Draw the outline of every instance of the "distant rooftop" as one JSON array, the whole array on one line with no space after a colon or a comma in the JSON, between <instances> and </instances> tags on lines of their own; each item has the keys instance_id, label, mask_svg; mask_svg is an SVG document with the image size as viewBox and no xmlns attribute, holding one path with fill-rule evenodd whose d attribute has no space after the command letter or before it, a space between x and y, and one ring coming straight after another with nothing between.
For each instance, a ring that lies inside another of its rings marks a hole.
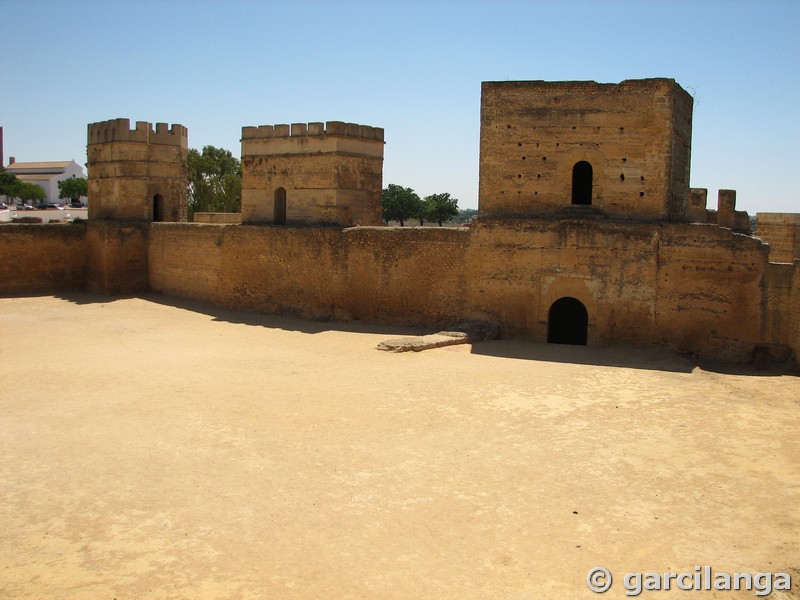
<instances>
[{"instance_id":1,"label":"distant rooftop","mask_svg":"<svg viewBox=\"0 0 800 600\"><path fill-rule=\"evenodd\" d=\"M23 172L30 174L55 174L62 173L65 169L73 164L78 164L73 161L55 161L53 162L15 162L7 166L6 170L14 173Z\"/></svg>"}]
</instances>

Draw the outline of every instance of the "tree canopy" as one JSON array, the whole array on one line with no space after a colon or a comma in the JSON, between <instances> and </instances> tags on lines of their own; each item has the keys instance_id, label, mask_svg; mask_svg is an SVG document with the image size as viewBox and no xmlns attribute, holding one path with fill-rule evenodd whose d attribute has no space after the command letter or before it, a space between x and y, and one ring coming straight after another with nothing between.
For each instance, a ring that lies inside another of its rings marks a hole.
<instances>
[{"instance_id":1,"label":"tree canopy","mask_svg":"<svg viewBox=\"0 0 800 600\"><path fill-rule=\"evenodd\" d=\"M458 205L458 200L450 197L450 193L440 193L427 196L424 200L424 212L427 220L435 222L442 226L444 221L449 220L459 214Z\"/></svg>"},{"instance_id":2,"label":"tree canopy","mask_svg":"<svg viewBox=\"0 0 800 600\"><path fill-rule=\"evenodd\" d=\"M10 198L16 198L15 192L21 181L12 173L0 171L0 195L4 195Z\"/></svg>"},{"instance_id":3,"label":"tree canopy","mask_svg":"<svg viewBox=\"0 0 800 600\"><path fill-rule=\"evenodd\" d=\"M81 196L88 196L88 183L86 178L80 177L71 177L57 183L59 190L59 197L63 199L69 199L74 203L78 201Z\"/></svg>"},{"instance_id":4,"label":"tree canopy","mask_svg":"<svg viewBox=\"0 0 800 600\"><path fill-rule=\"evenodd\" d=\"M383 189L381 195L381 202L383 219L388 222L394 220L399 221L401 226L404 226L405 221L419 215L422 207L422 202L413 189L394 184L389 184L387 188Z\"/></svg>"},{"instance_id":5,"label":"tree canopy","mask_svg":"<svg viewBox=\"0 0 800 600\"><path fill-rule=\"evenodd\" d=\"M189 184L188 205L190 216L195 212L239 212L241 208L241 186L242 178L241 161L232 155L231 151L206 145L201 152L190 148L188 158Z\"/></svg>"},{"instance_id":6,"label":"tree canopy","mask_svg":"<svg viewBox=\"0 0 800 600\"><path fill-rule=\"evenodd\" d=\"M459 209L458 214L453 220L455 223L462 224L470 222L478 215L478 209Z\"/></svg>"},{"instance_id":7,"label":"tree canopy","mask_svg":"<svg viewBox=\"0 0 800 600\"><path fill-rule=\"evenodd\" d=\"M24 202L33 201L40 201L45 199L45 193L44 189L35 184L19 180L13 173L3 172L0 175L0 194L6 195L10 199L18 199Z\"/></svg>"},{"instance_id":8,"label":"tree canopy","mask_svg":"<svg viewBox=\"0 0 800 600\"><path fill-rule=\"evenodd\" d=\"M35 184L26 182L20 182L16 188L13 196L25 202L34 201L38 202L44 200L46 195L44 189Z\"/></svg>"}]
</instances>

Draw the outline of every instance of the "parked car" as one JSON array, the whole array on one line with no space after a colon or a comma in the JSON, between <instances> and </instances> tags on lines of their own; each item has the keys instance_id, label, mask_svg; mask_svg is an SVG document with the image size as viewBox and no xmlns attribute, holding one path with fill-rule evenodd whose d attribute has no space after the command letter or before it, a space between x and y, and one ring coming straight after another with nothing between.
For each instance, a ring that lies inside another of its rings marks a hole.
<instances>
[{"instance_id":1,"label":"parked car","mask_svg":"<svg viewBox=\"0 0 800 600\"><path fill-rule=\"evenodd\" d=\"M0 210L8 210L9 208L7 204L5 203L0 202Z\"/></svg>"}]
</instances>

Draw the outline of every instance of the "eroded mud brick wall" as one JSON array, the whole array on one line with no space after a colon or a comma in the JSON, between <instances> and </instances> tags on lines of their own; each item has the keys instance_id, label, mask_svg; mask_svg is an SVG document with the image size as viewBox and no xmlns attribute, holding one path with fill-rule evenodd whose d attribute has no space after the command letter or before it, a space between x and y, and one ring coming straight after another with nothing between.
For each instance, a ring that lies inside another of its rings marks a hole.
<instances>
[{"instance_id":1,"label":"eroded mud brick wall","mask_svg":"<svg viewBox=\"0 0 800 600\"><path fill-rule=\"evenodd\" d=\"M770 262L790 263L795 259L800 259L800 214L784 213L756 213L756 235L770 245Z\"/></svg>"},{"instance_id":2,"label":"eroded mud brick wall","mask_svg":"<svg viewBox=\"0 0 800 600\"><path fill-rule=\"evenodd\" d=\"M30 224L3 224L0 228L0 294L21 294L70 290L84 290L86 282L87 251L86 246L86 224L54 225Z\"/></svg>"},{"instance_id":3,"label":"eroded mud brick wall","mask_svg":"<svg viewBox=\"0 0 800 600\"><path fill-rule=\"evenodd\" d=\"M334 121L325 123L317 123L248 127L242 128L242 218L245 223L299 224L377 225L381 223L380 201L384 144L384 129Z\"/></svg>"},{"instance_id":4,"label":"eroded mud brick wall","mask_svg":"<svg viewBox=\"0 0 800 600\"><path fill-rule=\"evenodd\" d=\"M627 80L619 84L600 84L593 82L486 82L482 83L479 199L482 217L552 216L573 204L594 206L613 218L645 220L685 220L687 210L692 112L692 98L672 79Z\"/></svg>"}]
</instances>

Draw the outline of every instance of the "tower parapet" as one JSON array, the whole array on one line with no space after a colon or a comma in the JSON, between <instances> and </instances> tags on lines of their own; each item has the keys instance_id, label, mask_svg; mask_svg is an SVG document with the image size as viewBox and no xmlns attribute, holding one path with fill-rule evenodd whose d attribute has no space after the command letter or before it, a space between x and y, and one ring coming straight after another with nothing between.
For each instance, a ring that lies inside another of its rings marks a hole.
<instances>
[{"instance_id":1,"label":"tower parapet","mask_svg":"<svg viewBox=\"0 0 800 600\"><path fill-rule=\"evenodd\" d=\"M338 121L330 121L326 123L318 122L270 125L248 126L242 128L242 140L294 137L308 137L331 136L349 137L359 139L384 141L384 129L370 126Z\"/></svg>"},{"instance_id":2,"label":"tower parapet","mask_svg":"<svg viewBox=\"0 0 800 600\"><path fill-rule=\"evenodd\" d=\"M150 123L142 121L136 122L135 128L131 129L129 119L120 118L101 122L88 124L88 145L113 142L134 142L180 146L188 149L188 129L180 124L175 124L170 127L165 123L157 123L154 131Z\"/></svg>"}]
</instances>

